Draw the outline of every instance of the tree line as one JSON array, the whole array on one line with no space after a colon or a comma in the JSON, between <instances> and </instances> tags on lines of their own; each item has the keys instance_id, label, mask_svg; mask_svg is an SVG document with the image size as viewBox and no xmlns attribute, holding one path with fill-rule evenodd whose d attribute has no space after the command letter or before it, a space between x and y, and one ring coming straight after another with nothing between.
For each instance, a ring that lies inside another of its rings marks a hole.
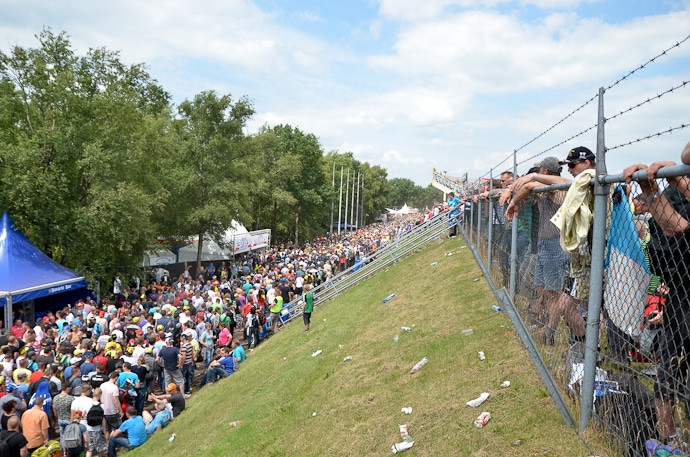
<instances>
[{"instance_id":1,"label":"tree line","mask_svg":"<svg viewBox=\"0 0 690 457\"><path fill-rule=\"evenodd\" d=\"M316 136L289 125L264 126L254 133L246 133L247 123L255 113L251 98L203 91L175 106L170 95L148 72L144 64L125 65L117 52L94 47L80 57L72 48L68 35L45 29L36 36L40 46L31 49L17 45L0 54L0 210L9 212L17 228L50 257L86 276L89 281L112 278L116 270L129 274L140 268L143 254L160 240L181 240L208 234L217 240L234 219L251 230L271 228L273 243L302 242L328 232L331 221L331 204L334 200L337 220L340 168L361 177L360 221L371 224L386 208L406 204L424 208L443 198L439 190L417 186L409 179L388 179L386 168L356 160L351 152L324 151Z\"/></svg>"}]
</instances>

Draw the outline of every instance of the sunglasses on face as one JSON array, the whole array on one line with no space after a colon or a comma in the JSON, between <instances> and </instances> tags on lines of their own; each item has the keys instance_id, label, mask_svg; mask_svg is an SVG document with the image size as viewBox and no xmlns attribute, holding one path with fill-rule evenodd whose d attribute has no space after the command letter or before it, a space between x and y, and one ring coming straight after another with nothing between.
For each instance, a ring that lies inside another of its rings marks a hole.
<instances>
[{"instance_id":1,"label":"sunglasses on face","mask_svg":"<svg viewBox=\"0 0 690 457\"><path fill-rule=\"evenodd\" d=\"M573 169L574 167L583 162L578 161L576 162L571 162L567 164L567 165L569 169Z\"/></svg>"}]
</instances>

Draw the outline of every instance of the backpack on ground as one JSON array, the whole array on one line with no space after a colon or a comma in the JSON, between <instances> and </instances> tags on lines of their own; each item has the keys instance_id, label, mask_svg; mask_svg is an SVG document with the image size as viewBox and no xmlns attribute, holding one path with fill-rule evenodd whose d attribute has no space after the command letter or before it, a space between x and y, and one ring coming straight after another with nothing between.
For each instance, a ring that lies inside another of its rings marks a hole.
<instances>
[{"instance_id":1,"label":"backpack on ground","mask_svg":"<svg viewBox=\"0 0 690 457\"><path fill-rule=\"evenodd\" d=\"M74 450L78 449L83 448L83 436L78 422L73 422L65 427L63 438L63 445L65 449L70 450Z\"/></svg>"},{"instance_id":2,"label":"backpack on ground","mask_svg":"<svg viewBox=\"0 0 690 457\"><path fill-rule=\"evenodd\" d=\"M96 404L93 404L87 414L86 419L87 425L93 427L100 426L102 423L104 415L104 411L100 403Z\"/></svg>"}]
</instances>

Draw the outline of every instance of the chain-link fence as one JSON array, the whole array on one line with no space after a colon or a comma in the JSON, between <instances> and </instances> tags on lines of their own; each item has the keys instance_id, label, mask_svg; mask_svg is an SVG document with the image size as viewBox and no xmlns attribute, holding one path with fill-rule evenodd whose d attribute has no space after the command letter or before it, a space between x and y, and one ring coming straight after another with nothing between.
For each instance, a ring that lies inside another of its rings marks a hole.
<instances>
[{"instance_id":1,"label":"chain-link fence","mask_svg":"<svg viewBox=\"0 0 690 457\"><path fill-rule=\"evenodd\" d=\"M517 202L515 191L498 189L481 198L469 198L465 213L464 234L477 253L495 291L503 288L511 290L512 305L562 397L563 402L575 417L582 408L581 399L594 397L592 413L604 430L616 437L628 455L645 455L644 444L650 440L687 442L686 417L690 417L690 398L686 390L690 377L690 321L690 190L689 167L668 167L668 178L650 182L642 174L642 184L622 182L622 176L608 176L603 180L612 183L601 197L604 201L604 251L592 254L597 234L593 227L595 194L586 170L585 185L567 183L551 186L539 186ZM584 389L586 348L595 356L593 388ZM550 172L543 168L517 182L547 180ZM592 273L594 256L603 260L603 275L597 279ZM589 306L593 289L598 289L602 306ZM596 327L593 338L587 338L587 329L593 322ZM509 180L494 182L498 187L511 185Z\"/></svg>"},{"instance_id":2,"label":"chain-link fence","mask_svg":"<svg viewBox=\"0 0 690 457\"><path fill-rule=\"evenodd\" d=\"M662 112L690 116L690 112L677 109L678 94L690 85L684 80L648 95L640 94L640 101L611 97L607 98L626 105L607 118L604 114L604 94L627 83L634 75L689 43L690 35L621 77L518 149L477 180L458 184L464 191L465 210L462 231L497 299L507 311L565 422L573 426L578 418L580 436L594 420L595 428L612 437L613 455L657 455L656 451L689 456L690 426L690 226L690 166L667 161L650 165L648 178L646 165L632 165L637 155L653 162L663 157L675 160L687 139L670 151L671 134L688 128L690 123L676 117L670 124L655 123L659 116L648 116L643 124L635 116L653 104ZM631 164L622 174L607 173L607 153L620 164L624 159ZM597 131L592 149L570 145ZM623 119L645 127L621 137ZM568 123L577 123L565 137L552 142L551 136ZM596 123L586 119L586 113L597 101ZM690 142L682 152L683 163L690 164ZM517 174L520 165L533 166L526 173ZM605 141L605 128L613 139L608 147ZM654 149L640 149L654 140ZM540 152L529 155L527 146Z\"/></svg>"}]
</instances>

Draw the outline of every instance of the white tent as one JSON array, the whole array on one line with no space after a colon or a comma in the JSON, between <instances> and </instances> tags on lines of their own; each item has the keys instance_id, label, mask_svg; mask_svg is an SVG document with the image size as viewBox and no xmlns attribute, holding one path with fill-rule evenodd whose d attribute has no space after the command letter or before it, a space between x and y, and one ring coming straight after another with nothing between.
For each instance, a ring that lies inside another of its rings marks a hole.
<instances>
[{"instance_id":1,"label":"white tent","mask_svg":"<svg viewBox=\"0 0 690 457\"><path fill-rule=\"evenodd\" d=\"M392 209L386 208L389 213L389 214L396 215L402 215L419 212L414 208L409 208L405 203L402 208L398 210L394 210Z\"/></svg>"},{"instance_id":2,"label":"white tent","mask_svg":"<svg viewBox=\"0 0 690 457\"><path fill-rule=\"evenodd\" d=\"M222 248L214 241L207 239L203 241L201 260L204 261L227 260L231 258L232 254L231 250ZM177 262L196 262L198 249L198 241L195 241L179 249Z\"/></svg>"},{"instance_id":3,"label":"white tent","mask_svg":"<svg viewBox=\"0 0 690 457\"><path fill-rule=\"evenodd\" d=\"M176 255L168 249L156 249L158 250L149 251L144 254L143 261L143 266L151 266L166 265L171 264L176 262Z\"/></svg>"}]
</instances>

